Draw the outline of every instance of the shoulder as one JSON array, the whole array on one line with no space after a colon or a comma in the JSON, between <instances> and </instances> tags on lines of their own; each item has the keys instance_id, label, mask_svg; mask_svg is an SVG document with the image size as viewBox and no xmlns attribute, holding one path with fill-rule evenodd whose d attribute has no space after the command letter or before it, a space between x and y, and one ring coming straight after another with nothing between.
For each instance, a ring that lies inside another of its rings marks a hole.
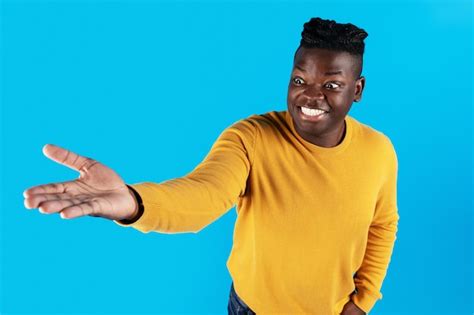
<instances>
[{"instance_id":1,"label":"shoulder","mask_svg":"<svg viewBox=\"0 0 474 315\"><path fill-rule=\"evenodd\" d=\"M252 132L254 135L259 134L263 134L267 133L271 130L277 130L285 125L285 111L272 111L264 113L254 114L248 115L248 116L238 120L228 127L232 129L244 130L248 133Z\"/></svg>"},{"instance_id":2,"label":"shoulder","mask_svg":"<svg viewBox=\"0 0 474 315\"><path fill-rule=\"evenodd\" d=\"M354 126L358 135L358 145L360 145L362 150L362 154L375 163L380 166L383 171L381 173L390 178L397 175L398 169L398 159L395 147L390 137L381 131L376 129L368 124L362 123L354 118L350 118L353 120ZM370 156L365 152L371 152ZM371 158L367 157L371 156Z\"/></svg>"},{"instance_id":3,"label":"shoulder","mask_svg":"<svg viewBox=\"0 0 474 315\"><path fill-rule=\"evenodd\" d=\"M238 121L239 122L246 122L254 125L257 127L262 127L266 125L272 125L276 124L280 122L284 119L284 111L278 112L280 111L270 111L265 113L253 114L248 116Z\"/></svg>"},{"instance_id":4,"label":"shoulder","mask_svg":"<svg viewBox=\"0 0 474 315\"><path fill-rule=\"evenodd\" d=\"M389 136L384 133L365 123L363 123L351 116L349 116L358 135L359 140L366 145L370 147L370 149L384 155L384 156L391 155L396 155L396 151L393 143Z\"/></svg>"}]
</instances>

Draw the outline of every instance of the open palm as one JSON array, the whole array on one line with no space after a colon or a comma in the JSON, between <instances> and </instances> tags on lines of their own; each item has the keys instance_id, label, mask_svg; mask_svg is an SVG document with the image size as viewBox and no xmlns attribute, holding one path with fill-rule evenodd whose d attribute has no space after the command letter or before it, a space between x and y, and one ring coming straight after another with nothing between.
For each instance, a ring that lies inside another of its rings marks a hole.
<instances>
[{"instance_id":1,"label":"open palm","mask_svg":"<svg viewBox=\"0 0 474 315\"><path fill-rule=\"evenodd\" d=\"M47 157L56 162L78 171L81 175L77 179L65 182L47 184L31 187L23 192L25 208L38 208L41 213L60 213L62 218L74 218L87 215L115 220L128 219L136 213L137 205L136 201L123 180L115 171L93 159L81 156L58 146L48 144L43 147L43 152Z\"/></svg>"}]
</instances>

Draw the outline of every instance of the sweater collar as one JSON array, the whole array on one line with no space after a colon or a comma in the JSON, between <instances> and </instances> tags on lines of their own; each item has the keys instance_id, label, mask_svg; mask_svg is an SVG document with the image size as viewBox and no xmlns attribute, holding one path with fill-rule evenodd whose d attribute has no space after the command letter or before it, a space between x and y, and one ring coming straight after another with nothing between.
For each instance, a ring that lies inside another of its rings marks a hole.
<instances>
[{"instance_id":1,"label":"sweater collar","mask_svg":"<svg viewBox=\"0 0 474 315\"><path fill-rule=\"evenodd\" d=\"M347 114L345 118L346 130L344 138L341 143L333 147L325 147L319 146L308 141L301 137L295 129L293 119L287 109L284 114L285 118L290 130L292 135L296 138L298 142L310 151L318 154L327 155L338 154L346 149L352 141L354 125L354 122L352 117Z\"/></svg>"}]
</instances>

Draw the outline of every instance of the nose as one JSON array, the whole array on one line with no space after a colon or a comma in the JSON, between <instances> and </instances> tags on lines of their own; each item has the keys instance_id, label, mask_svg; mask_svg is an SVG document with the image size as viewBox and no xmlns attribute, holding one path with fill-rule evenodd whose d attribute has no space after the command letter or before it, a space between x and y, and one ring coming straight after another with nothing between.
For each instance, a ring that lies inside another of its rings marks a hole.
<instances>
[{"instance_id":1,"label":"nose","mask_svg":"<svg viewBox=\"0 0 474 315\"><path fill-rule=\"evenodd\" d=\"M324 99L325 97L326 96L322 93L322 89L314 86L309 86L309 87L305 89L304 94L309 100L314 99Z\"/></svg>"}]
</instances>

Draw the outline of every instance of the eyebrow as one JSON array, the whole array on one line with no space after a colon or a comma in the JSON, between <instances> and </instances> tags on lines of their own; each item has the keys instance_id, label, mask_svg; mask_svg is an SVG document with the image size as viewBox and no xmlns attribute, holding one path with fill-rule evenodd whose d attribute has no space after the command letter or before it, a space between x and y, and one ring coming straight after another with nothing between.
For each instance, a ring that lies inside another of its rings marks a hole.
<instances>
[{"instance_id":1,"label":"eyebrow","mask_svg":"<svg viewBox=\"0 0 474 315\"><path fill-rule=\"evenodd\" d=\"M303 68L297 65L294 66L294 67L304 72L305 72L307 71Z\"/></svg>"},{"instance_id":2,"label":"eyebrow","mask_svg":"<svg viewBox=\"0 0 474 315\"><path fill-rule=\"evenodd\" d=\"M344 72L341 70L332 70L334 71L329 71L324 73L324 75L328 76L333 75L341 74ZM308 72L305 69L297 65L294 66L294 67L304 72Z\"/></svg>"}]
</instances>

